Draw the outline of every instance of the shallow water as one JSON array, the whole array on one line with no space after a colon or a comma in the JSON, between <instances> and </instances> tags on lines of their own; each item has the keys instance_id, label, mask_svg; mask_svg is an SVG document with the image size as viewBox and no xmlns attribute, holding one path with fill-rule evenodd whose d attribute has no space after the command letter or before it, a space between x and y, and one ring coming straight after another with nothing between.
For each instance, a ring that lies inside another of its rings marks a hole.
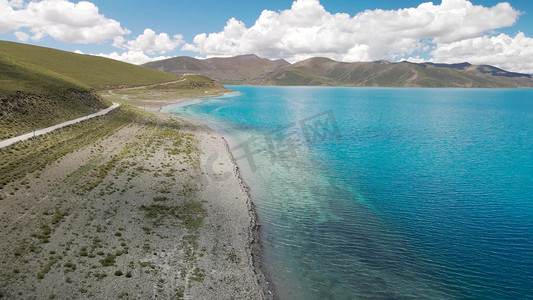
<instances>
[{"instance_id":1,"label":"shallow water","mask_svg":"<svg viewBox=\"0 0 533 300\"><path fill-rule=\"evenodd\" d=\"M284 299L348 299L373 297L394 298L464 298L523 299L533 296L533 208L533 90L338 88L306 87L254 87L232 86L237 92L224 97L192 100L180 105L168 106L164 110L202 120L227 137L257 207L264 249L264 263L278 295Z\"/></svg>"}]
</instances>

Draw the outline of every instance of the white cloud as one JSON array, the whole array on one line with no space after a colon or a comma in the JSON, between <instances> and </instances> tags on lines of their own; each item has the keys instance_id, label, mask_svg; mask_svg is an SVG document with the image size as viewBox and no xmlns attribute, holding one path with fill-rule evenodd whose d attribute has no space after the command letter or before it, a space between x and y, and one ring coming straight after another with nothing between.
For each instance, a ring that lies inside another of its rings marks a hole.
<instances>
[{"instance_id":1,"label":"white cloud","mask_svg":"<svg viewBox=\"0 0 533 300\"><path fill-rule=\"evenodd\" d=\"M46 36L50 36L56 40L69 43L79 43L83 44L96 43L101 43L119 36L129 33L129 30L122 28L119 22L105 17L104 15L100 14L98 8L91 2L83 1L76 3L65 0L53 0L31 1L27 4L22 1L18 0L9 1L5 0L0 0L0 33L5 33L13 30L28 29L31 34L31 40L39 40Z\"/></svg>"},{"instance_id":2,"label":"white cloud","mask_svg":"<svg viewBox=\"0 0 533 300\"><path fill-rule=\"evenodd\" d=\"M20 41L25 42L29 40L30 39L30 35L26 33L21 31L18 31L13 34L17 37L17 39Z\"/></svg>"},{"instance_id":3,"label":"white cloud","mask_svg":"<svg viewBox=\"0 0 533 300\"><path fill-rule=\"evenodd\" d=\"M174 35L172 40L167 33L163 33L157 34L151 29L145 29L143 34L139 35L135 40L126 41L123 37L117 37L114 41L113 46L119 48L127 49L131 51L142 51L152 55L157 53L162 54L175 50L177 47L183 43L183 37L180 35Z\"/></svg>"},{"instance_id":4,"label":"white cloud","mask_svg":"<svg viewBox=\"0 0 533 300\"><path fill-rule=\"evenodd\" d=\"M14 8L23 8L25 3L24 4L24 0L11 0L10 2L9 0L9 5Z\"/></svg>"},{"instance_id":5,"label":"white cloud","mask_svg":"<svg viewBox=\"0 0 533 300\"><path fill-rule=\"evenodd\" d=\"M172 57L168 56L163 56L151 57L145 54L143 51L130 50L120 54L116 52L108 53L90 54L96 56L100 56L117 60L129 63L138 65L153 61L167 59ZM76 52L81 54L81 52Z\"/></svg>"},{"instance_id":6,"label":"white cloud","mask_svg":"<svg viewBox=\"0 0 533 300\"><path fill-rule=\"evenodd\" d=\"M465 39L475 38L489 31L514 24L520 13L507 3L501 3L491 8L473 4L466 0L443 0L439 6L430 2L421 4L417 7L395 10L367 10L354 16L344 13L331 14L325 10L318 0L296 0L290 9L277 12L264 10L253 26L247 28L244 23L234 18L230 19L222 32L208 34L204 33L196 36L193 43L184 45L182 50L194 51L209 57L254 53L268 58L284 58L290 61L294 61L313 56L324 56L343 61L367 61L381 59L397 60L410 55L417 51L425 51L430 43L451 43Z\"/></svg>"},{"instance_id":7,"label":"white cloud","mask_svg":"<svg viewBox=\"0 0 533 300\"><path fill-rule=\"evenodd\" d=\"M410 57L406 59L402 59L399 61L405 61L415 63L423 63L428 61L428 60L419 56L414 56L416 57Z\"/></svg>"},{"instance_id":8,"label":"white cloud","mask_svg":"<svg viewBox=\"0 0 533 300\"><path fill-rule=\"evenodd\" d=\"M432 57L432 61L453 63L462 62L469 62L473 64L489 64L507 70L511 70L517 72L533 74L533 38L526 37L521 31L513 37L503 34L492 36L487 35L480 37L458 41L446 44L437 44L436 48L431 52Z\"/></svg>"},{"instance_id":9,"label":"white cloud","mask_svg":"<svg viewBox=\"0 0 533 300\"><path fill-rule=\"evenodd\" d=\"M114 39L113 45L114 47L128 50L122 53L115 52L109 53L92 54L126 62L134 64L143 64L152 61L170 58L170 56L161 56L151 57L152 55L159 54L164 54L174 50L183 43L183 37L177 34L171 39L167 33L161 33L157 34L151 29L145 29L143 33L133 40L126 40L123 36L119 36Z\"/></svg>"}]
</instances>

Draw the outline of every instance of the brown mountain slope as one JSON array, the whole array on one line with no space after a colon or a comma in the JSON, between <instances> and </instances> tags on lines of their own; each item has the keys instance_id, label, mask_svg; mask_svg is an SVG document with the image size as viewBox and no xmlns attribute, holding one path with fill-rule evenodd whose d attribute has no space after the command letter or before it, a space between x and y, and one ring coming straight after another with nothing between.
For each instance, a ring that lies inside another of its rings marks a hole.
<instances>
[{"instance_id":1,"label":"brown mountain slope","mask_svg":"<svg viewBox=\"0 0 533 300\"><path fill-rule=\"evenodd\" d=\"M460 64L433 64L429 63L419 64L407 62L392 63L383 61L364 63L360 62L354 63L337 62L326 58L311 58L272 73L268 79L252 80L252 84L295 85L313 85L387 87L449 87L478 88L506 88L533 87L533 80L530 75L509 72L490 66L477 66L466 63Z\"/></svg>"},{"instance_id":2,"label":"brown mountain slope","mask_svg":"<svg viewBox=\"0 0 533 300\"><path fill-rule=\"evenodd\" d=\"M225 84L246 84L252 78L257 78L283 67L291 65L284 60L271 60L259 57L255 55L243 55L229 58L213 58L202 60L182 56L145 64L144 66L165 72L177 74L188 74L192 73L205 75L215 79Z\"/></svg>"},{"instance_id":3,"label":"brown mountain slope","mask_svg":"<svg viewBox=\"0 0 533 300\"><path fill-rule=\"evenodd\" d=\"M514 88L533 87L533 80L531 75L510 72L486 65L472 65L468 63L450 64L420 63L401 62L393 63L385 61L348 63L335 61L327 58L311 58L291 65L283 60L272 61L252 55L245 55L231 58L213 58L205 60L199 60L188 57L179 57L147 64L146 66L173 73L198 73L213 77L226 84L276 85L285 86L353 86L376 87L449 87L472 88Z\"/></svg>"}]
</instances>

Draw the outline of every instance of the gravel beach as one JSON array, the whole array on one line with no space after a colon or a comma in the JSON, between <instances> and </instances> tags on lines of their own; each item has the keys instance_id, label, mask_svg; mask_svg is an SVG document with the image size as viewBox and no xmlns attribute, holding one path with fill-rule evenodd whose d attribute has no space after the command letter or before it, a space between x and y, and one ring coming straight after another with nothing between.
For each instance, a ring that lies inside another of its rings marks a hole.
<instances>
[{"instance_id":1,"label":"gravel beach","mask_svg":"<svg viewBox=\"0 0 533 300\"><path fill-rule=\"evenodd\" d=\"M153 112L141 112L142 116L96 143L67 154L40 170L7 184L0 192L0 298L17 299L270 299L271 295L259 265L258 225L253 205L224 139L202 124L165 113ZM8 147L1 151L16 151ZM51 135L44 140L55 138Z\"/></svg>"}]
</instances>

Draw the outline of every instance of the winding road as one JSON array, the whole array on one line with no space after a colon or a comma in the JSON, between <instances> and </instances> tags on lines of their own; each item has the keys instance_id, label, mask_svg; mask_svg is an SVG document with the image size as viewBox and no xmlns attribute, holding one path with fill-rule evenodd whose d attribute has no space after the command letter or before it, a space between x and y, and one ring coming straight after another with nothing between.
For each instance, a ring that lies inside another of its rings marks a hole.
<instances>
[{"instance_id":1,"label":"winding road","mask_svg":"<svg viewBox=\"0 0 533 300\"><path fill-rule=\"evenodd\" d=\"M26 134L11 138L6 140L0 141L0 149L11 145L17 142L26 140L31 138L35 136L39 136L50 132L54 130L78 123L85 120L104 115L108 113L121 105L118 103L113 103L113 105L107 108L95 113L86 116L71 120L49 127L42 129L36 130L35 132L31 132Z\"/></svg>"}]
</instances>

